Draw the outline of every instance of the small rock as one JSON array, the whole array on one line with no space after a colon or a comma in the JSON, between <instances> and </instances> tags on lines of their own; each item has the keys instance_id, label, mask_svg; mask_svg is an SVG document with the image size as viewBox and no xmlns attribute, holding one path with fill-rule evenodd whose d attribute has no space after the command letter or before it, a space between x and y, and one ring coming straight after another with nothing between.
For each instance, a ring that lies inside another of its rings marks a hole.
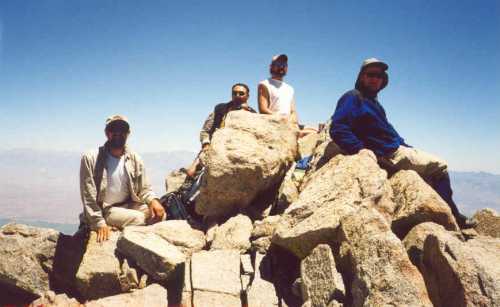
<instances>
[{"instance_id":1,"label":"small rock","mask_svg":"<svg viewBox=\"0 0 500 307\"><path fill-rule=\"evenodd\" d=\"M97 233L92 230L87 243L86 250L79 268L76 275L76 286L81 295L86 299L95 299L120 293L122 290L122 286L120 282L121 269L119 261L115 254L119 232L111 232L109 239L106 241L97 243Z\"/></svg>"},{"instance_id":2,"label":"small rock","mask_svg":"<svg viewBox=\"0 0 500 307\"><path fill-rule=\"evenodd\" d=\"M294 162L287 172L278 190L278 194L276 202L276 210L279 212L284 212L287 207L292 203L298 199L299 193L298 187L293 177L295 170L296 163Z\"/></svg>"},{"instance_id":3,"label":"small rock","mask_svg":"<svg viewBox=\"0 0 500 307\"><path fill-rule=\"evenodd\" d=\"M241 258L241 270L242 274L246 275L250 275L254 274L254 271L250 254L243 254L245 255L241 255L240 260Z\"/></svg>"},{"instance_id":4,"label":"small rock","mask_svg":"<svg viewBox=\"0 0 500 307\"><path fill-rule=\"evenodd\" d=\"M157 234L151 231L151 228L140 226L131 226L125 228L117 243L117 247L119 252L129 258L133 259L137 265L145 271L154 279L159 281L168 279L169 275L174 272L176 266L184 262L186 257L180 250Z\"/></svg>"},{"instance_id":5,"label":"small rock","mask_svg":"<svg viewBox=\"0 0 500 307\"><path fill-rule=\"evenodd\" d=\"M155 233L168 242L174 245L182 251L186 256L190 256L193 253L201 250L205 247L206 243L205 235L202 231L192 228L186 220L170 220L157 223L151 226L151 231Z\"/></svg>"},{"instance_id":6,"label":"small rock","mask_svg":"<svg viewBox=\"0 0 500 307\"><path fill-rule=\"evenodd\" d=\"M427 222L432 222L442 225L448 230L455 231L459 229L449 207L433 189L413 170L401 170L391 177L390 181L394 195L395 211L392 218L392 228L394 232L399 238L403 238L410 231L412 227L420 223Z\"/></svg>"},{"instance_id":7,"label":"small rock","mask_svg":"<svg viewBox=\"0 0 500 307\"><path fill-rule=\"evenodd\" d=\"M429 285L434 288L430 293L438 296L431 296L433 302L440 303L447 306L500 306L500 300L500 246L500 239L484 236L479 236L465 242L458 239L454 234L447 232L430 233L425 240L424 247L423 264L425 268L423 275L426 281L432 281Z\"/></svg>"},{"instance_id":8,"label":"small rock","mask_svg":"<svg viewBox=\"0 0 500 307\"><path fill-rule=\"evenodd\" d=\"M186 173L179 170L175 170L170 173L165 179L165 183L166 193L170 193L176 191L182 186L185 181L186 177Z\"/></svg>"},{"instance_id":9,"label":"small rock","mask_svg":"<svg viewBox=\"0 0 500 307\"><path fill-rule=\"evenodd\" d=\"M345 293L345 289L342 277L339 272L337 272L334 258L330 247L324 243L316 247L301 263L301 273L302 285L301 290L303 301L311 300L312 306L326 306L331 299L334 299L338 301L344 301Z\"/></svg>"},{"instance_id":10,"label":"small rock","mask_svg":"<svg viewBox=\"0 0 500 307\"><path fill-rule=\"evenodd\" d=\"M130 293L126 293L102 298L98 300L90 301L85 304L86 307L104 307L115 306L126 307L149 306L168 307L167 293L166 289L161 286L157 284L152 284L144 288Z\"/></svg>"},{"instance_id":11,"label":"small rock","mask_svg":"<svg viewBox=\"0 0 500 307\"><path fill-rule=\"evenodd\" d=\"M269 236L267 237L261 237L252 241L251 244L251 250L262 254L266 254L269 249L271 245L271 237Z\"/></svg>"},{"instance_id":12,"label":"small rock","mask_svg":"<svg viewBox=\"0 0 500 307\"><path fill-rule=\"evenodd\" d=\"M217 250L215 251L201 251L192 255L191 262L191 274L193 302L194 306L241 306L240 295L241 288L240 271L240 253L235 250Z\"/></svg>"},{"instance_id":13,"label":"small rock","mask_svg":"<svg viewBox=\"0 0 500 307\"><path fill-rule=\"evenodd\" d=\"M65 293L59 294L56 295L53 291L47 291L39 298L32 302L29 306L36 307L42 306L45 307L78 307L83 306L77 300L73 298L69 298Z\"/></svg>"},{"instance_id":14,"label":"small rock","mask_svg":"<svg viewBox=\"0 0 500 307\"><path fill-rule=\"evenodd\" d=\"M488 208L476 212L472 218L478 222L475 229L478 233L482 235L486 235L497 238L500 238L500 217L495 210Z\"/></svg>"},{"instance_id":15,"label":"small rock","mask_svg":"<svg viewBox=\"0 0 500 307\"><path fill-rule=\"evenodd\" d=\"M252 284L248 293L248 306L257 307L279 306L279 300L273 283L269 280L270 272L271 268L268 266L269 262L263 261L265 256L261 254L257 254L255 261L255 276Z\"/></svg>"},{"instance_id":16,"label":"small rock","mask_svg":"<svg viewBox=\"0 0 500 307\"><path fill-rule=\"evenodd\" d=\"M273 235L277 224L278 224L280 217L279 215L272 215L274 216L269 216L262 220L254 222L253 228L251 236L253 238L257 238L271 236Z\"/></svg>"},{"instance_id":17,"label":"small rock","mask_svg":"<svg viewBox=\"0 0 500 307\"><path fill-rule=\"evenodd\" d=\"M302 159L303 158L312 155L315 149L322 141L319 133L311 133L303 137L298 140L298 146L299 153Z\"/></svg>"},{"instance_id":18,"label":"small rock","mask_svg":"<svg viewBox=\"0 0 500 307\"><path fill-rule=\"evenodd\" d=\"M251 219L244 215L240 214L236 216L231 218L221 225L215 230L215 235L210 250L233 249L238 250L242 253L245 253L251 246L250 242L250 238L251 234L253 228Z\"/></svg>"}]
</instances>

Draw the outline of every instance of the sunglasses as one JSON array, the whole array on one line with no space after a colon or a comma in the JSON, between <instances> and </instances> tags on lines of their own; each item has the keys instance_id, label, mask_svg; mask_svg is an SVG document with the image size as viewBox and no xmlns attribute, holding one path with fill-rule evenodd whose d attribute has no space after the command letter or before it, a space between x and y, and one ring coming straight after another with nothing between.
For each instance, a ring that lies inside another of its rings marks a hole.
<instances>
[{"instance_id":1,"label":"sunglasses","mask_svg":"<svg viewBox=\"0 0 500 307\"><path fill-rule=\"evenodd\" d=\"M284 68L288 66L287 63L286 63L275 62L271 65L279 68Z\"/></svg>"},{"instance_id":2,"label":"sunglasses","mask_svg":"<svg viewBox=\"0 0 500 307\"><path fill-rule=\"evenodd\" d=\"M246 92L242 91L232 91L232 95L237 96L245 96L246 94Z\"/></svg>"},{"instance_id":3,"label":"sunglasses","mask_svg":"<svg viewBox=\"0 0 500 307\"><path fill-rule=\"evenodd\" d=\"M381 79L384 78L384 73L376 73L372 72L370 73L366 73L366 76L370 78L377 78Z\"/></svg>"}]
</instances>

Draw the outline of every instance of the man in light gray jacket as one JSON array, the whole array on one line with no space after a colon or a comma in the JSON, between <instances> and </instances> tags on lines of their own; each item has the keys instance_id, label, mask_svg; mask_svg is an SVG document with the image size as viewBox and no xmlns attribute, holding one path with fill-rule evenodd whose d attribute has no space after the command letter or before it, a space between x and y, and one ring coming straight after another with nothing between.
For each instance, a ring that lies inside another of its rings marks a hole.
<instances>
[{"instance_id":1,"label":"man in light gray jacket","mask_svg":"<svg viewBox=\"0 0 500 307\"><path fill-rule=\"evenodd\" d=\"M131 225L143 225L166 219L166 215L164 210L153 191L147 179L144 164L139 155L132 151L125 145L130 132L130 127L127 119L123 116L117 115L109 117L106 121L105 134L107 138L107 142L97 150L85 153L82 157L80 171L80 189L83 206L83 212L80 216L80 220L87 225L90 230L97 232L97 242L108 240L111 227L121 228Z\"/></svg>"}]
</instances>

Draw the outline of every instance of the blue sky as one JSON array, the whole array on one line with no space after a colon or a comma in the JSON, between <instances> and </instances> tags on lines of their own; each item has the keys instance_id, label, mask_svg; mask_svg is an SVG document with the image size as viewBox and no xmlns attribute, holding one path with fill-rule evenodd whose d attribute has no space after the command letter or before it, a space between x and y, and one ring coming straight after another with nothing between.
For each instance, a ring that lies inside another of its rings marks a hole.
<instances>
[{"instance_id":1,"label":"blue sky","mask_svg":"<svg viewBox=\"0 0 500 307\"><path fill-rule=\"evenodd\" d=\"M375 56L389 63L390 84L379 96L390 120L408 143L446 159L454 170L481 170L500 174L500 2L495 0L474 1L137 1L19 1L1 0L0 5L0 149L27 148L81 151L92 148L103 142L104 119L111 114L121 113L130 117L132 128L131 145L140 152L185 149L198 151L198 132L204 119L216 103L230 99L230 86L239 81L251 86L251 104L256 107L256 83L268 76L268 66L272 55L283 52L289 54L289 73L286 80L295 88L299 117L303 123L312 124L326 121L332 114L339 96L352 88L362 59Z\"/></svg>"}]
</instances>

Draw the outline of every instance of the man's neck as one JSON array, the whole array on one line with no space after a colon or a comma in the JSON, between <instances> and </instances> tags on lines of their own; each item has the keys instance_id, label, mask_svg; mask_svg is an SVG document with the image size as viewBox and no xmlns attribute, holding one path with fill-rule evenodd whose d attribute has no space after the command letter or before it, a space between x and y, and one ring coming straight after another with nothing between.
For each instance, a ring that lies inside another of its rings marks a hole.
<instances>
[{"instance_id":1,"label":"man's neck","mask_svg":"<svg viewBox=\"0 0 500 307\"><path fill-rule=\"evenodd\" d=\"M377 98L377 94L379 93L373 93L365 91L361 91L361 94L365 97L371 99L375 99Z\"/></svg>"},{"instance_id":2,"label":"man's neck","mask_svg":"<svg viewBox=\"0 0 500 307\"><path fill-rule=\"evenodd\" d=\"M272 75L271 78L275 80L282 81L283 81L283 76Z\"/></svg>"},{"instance_id":3,"label":"man's neck","mask_svg":"<svg viewBox=\"0 0 500 307\"><path fill-rule=\"evenodd\" d=\"M125 152L124 148L110 148L109 151L112 156L116 158L121 158L119 157L123 156L124 152Z\"/></svg>"}]
</instances>

